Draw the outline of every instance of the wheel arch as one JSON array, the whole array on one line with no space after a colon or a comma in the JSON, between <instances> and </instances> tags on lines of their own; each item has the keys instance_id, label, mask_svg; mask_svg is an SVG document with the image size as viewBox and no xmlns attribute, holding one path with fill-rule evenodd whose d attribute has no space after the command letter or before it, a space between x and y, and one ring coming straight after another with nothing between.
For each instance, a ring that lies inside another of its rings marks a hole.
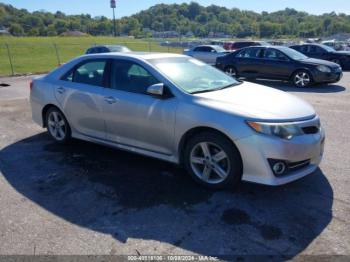
<instances>
[{"instance_id":1,"label":"wheel arch","mask_svg":"<svg viewBox=\"0 0 350 262\"><path fill-rule=\"evenodd\" d=\"M297 72L302 71L307 71L310 75L312 81L314 81L314 77L313 74L309 68L298 68L294 70L291 74L289 78L292 82L293 78L293 77Z\"/></svg>"},{"instance_id":2,"label":"wheel arch","mask_svg":"<svg viewBox=\"0 0 350 262\"><path fill-rule=\"evenodd\" d=\"M67 119L62 111L57 105L53 104L48 104L44 106L42 110L42 119L43 127L47 127L46 119L46 115L49 109L53 107L59 110L63 115L66 119Z\"/></svg>"},{"instance_id":3,"label":"wheel arch","mask_svg":"<svg viewBox=\"0 0 350 262\"><path fill-rule=\"evenodd\" d=\"M226 134L218 129L206 126L199 126L190 129L183 134L180 140L178 148L179 161L180 165L183 165L184 161L184 154L186 145L189 140L194 136L200 133L206 132L210 132L215 133L224 137L230 141L232 146L236 149L239 154L241 161L242 166L243 166L243 162L241 154L238 148L232 139Z\"/></svg>"},{"instance_id":4,"label":"wheel arch","mask_svg":"<svg viewBox=\"0 0 350 262\"><path fill-rule=\"evenodd\" d=\"M238 73L238 71L237 66L232 63L228 63L230 64L226 64L223 68L224 73L226 70L226 69L231 68L233 68L236 72L237 75Z\"/></svg>"}]
</instances>

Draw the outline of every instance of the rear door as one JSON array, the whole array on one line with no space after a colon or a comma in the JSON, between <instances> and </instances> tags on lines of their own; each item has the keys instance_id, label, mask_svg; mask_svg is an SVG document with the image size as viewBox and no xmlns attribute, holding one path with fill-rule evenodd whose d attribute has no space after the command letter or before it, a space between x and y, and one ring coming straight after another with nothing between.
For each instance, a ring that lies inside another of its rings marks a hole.
<instances>
[{"instance_id":1,"label":"rear door","mask_svg":"<svg viewBox=\"0 0 350 262\"><path fill-rule=\"evenodd\" d=\"M102 110L104 87L106 84L106 71L108 60L104 59L89 59L82 62L68 72L59 80L57 85L54 88L55 96L59 103L73 131L86 136L100 138L105 138L105 127L102 114Z\"/></svg>"},{"instance_id":2,"label":"rear door","mask_svg":"<svg viewBox=\"0 0 350 262\"><path fill-rule=\"evenodd\" d=\"M309 57L313 58L322 59L327 59L327 54L326 50L318 46L314 45L310 45L308 46L308 50L307 52Z\"/></svg>"},{"instance_id":3,"label":"rear door","mask_svg":"<svg viewBox=\"0 0 350 262\"><path fill-rule=\"evenodd\" d=\"M254 47L250 48L246 48L239 52L236 57L237 62L236 64L239 75L249 77L256 77L260 74L261 70L262 65L263 66L261 57L262 55L262 48Z\"/></svg>"}]
</instances>

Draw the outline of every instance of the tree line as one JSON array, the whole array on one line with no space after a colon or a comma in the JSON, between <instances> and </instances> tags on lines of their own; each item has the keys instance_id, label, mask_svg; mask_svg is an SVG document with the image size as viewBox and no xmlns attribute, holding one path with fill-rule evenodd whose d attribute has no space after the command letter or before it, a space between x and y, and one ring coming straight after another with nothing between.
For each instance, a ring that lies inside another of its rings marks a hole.
<instances>
[{"instance_id":1,"label":"tree line","mask_svg":"<svg viewBox=\"0 0 350 262\"><path fill-rule=\"evenodd\" d=\"M132 35L138 37L151 37L151 31L175 31L182 35L190 33L198 37L205 37L212 33L219 33L239 38L250 37L274 38L281 37L315 37L326 36L338 33L350 33L350 15L342 13L337 14L333 12L320 15L313 15L290 8L280 11L270 13L266 12L259 13L241 10L237 8L230 9L214 5L204 7L195 2L188 4L159 4L133 15L116 20L117 35ZM26 9L18 9L10 5L0 3L0 28L7 28L12 35L17 36L56 36L68 31L78 30L91 35L111 35L113 31L113 22L105 16L93 17L89 14L73 15L67 15L59 11L52 13L42 10L29 13Z\"/></svg>"}]
</instances>

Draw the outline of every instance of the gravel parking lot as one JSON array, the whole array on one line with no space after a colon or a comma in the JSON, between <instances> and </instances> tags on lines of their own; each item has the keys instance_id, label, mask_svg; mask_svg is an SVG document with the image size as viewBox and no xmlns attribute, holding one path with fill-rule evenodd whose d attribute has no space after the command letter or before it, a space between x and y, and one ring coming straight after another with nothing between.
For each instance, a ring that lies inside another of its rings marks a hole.
<instances>
[{"instance_id":1,"label":"gravel parking lot","mask_svg":"<svg viewBox=\"0 0 350 262\"><path fill-rule=\"evenodd\" d=\"M212 255L224 258L228 255L275 255L293 258L303 255L350 255L350 120L350 72L346 72L341 82L331 85L325 85L304 89L297 89L286 83L269 81L259 82L294 94L310 102L316 109L320 116L327 135L324 160L316 172L296 182L280 187L272 187L243 183L238 190L214 192L196 185L182 169L168 163L76 140L67 147L53 143L43 129L32 123L28 98L30 77L0 78L0 83L11 85L0 87L0 254L127 254L131 255L186 254Z\"/></svg>"}]
</instances>

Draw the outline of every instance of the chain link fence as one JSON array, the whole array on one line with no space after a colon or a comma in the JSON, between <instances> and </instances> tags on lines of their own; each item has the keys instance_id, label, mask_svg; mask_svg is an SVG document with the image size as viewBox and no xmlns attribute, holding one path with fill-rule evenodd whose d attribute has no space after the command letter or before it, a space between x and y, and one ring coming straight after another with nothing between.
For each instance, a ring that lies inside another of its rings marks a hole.
<instances>
[{"instance_id":1,"label":"chain link fence","mask_svg":"<svg viewBox=\"0 0 350 262\"><path fill-rule=\"evenodd\" d=\"M37 43L33 44L19 43L8 43L0 43L0 76L21 75L26 74L43 73L47 72L77 56L84 54L87 49L98 44L94 43L74 43L70 44L62 43ZM139 42L121 42L117 44L126 46L133 51L161 52L178 53L182 53L183 49L169 46L162 46L156 42Z\"/></svg>"}]
</instances>

